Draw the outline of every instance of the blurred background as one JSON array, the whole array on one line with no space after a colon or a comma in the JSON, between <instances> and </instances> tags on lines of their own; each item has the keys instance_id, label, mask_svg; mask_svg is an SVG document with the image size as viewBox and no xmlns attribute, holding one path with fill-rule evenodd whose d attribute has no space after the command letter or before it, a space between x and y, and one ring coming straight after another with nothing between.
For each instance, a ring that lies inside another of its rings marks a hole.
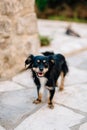
<instances>
[{"instance_id":1,"label":"blurred background","mask_svg":"<svg viewBox=\"0 0 87 130\"><path fill-rule=\"evenodd\" d=\"M16 75L16 74L25 70L25 68L24 64L25 60L29 54L37 54L47 50L56 52L57 53L69 54L73 52L74 53L78 51L76 50L86 49L87 47L87 0L1 0L0 3L0 79L6 78L4 79L6 79Z\"/></svg>"},{"instance_id":2,"label":"blurred background","mask_svg":"<svg viewBox=\"0 0 87 130\"><path fill-rule=\"evenodd\" d=\"M87 0L37 0L35 1L36 3L36 7L35 5L36 9L37 17L40 18L55 20L65 20L69 21L82 22L87 22Z\"/></svg>"}]
</instances>

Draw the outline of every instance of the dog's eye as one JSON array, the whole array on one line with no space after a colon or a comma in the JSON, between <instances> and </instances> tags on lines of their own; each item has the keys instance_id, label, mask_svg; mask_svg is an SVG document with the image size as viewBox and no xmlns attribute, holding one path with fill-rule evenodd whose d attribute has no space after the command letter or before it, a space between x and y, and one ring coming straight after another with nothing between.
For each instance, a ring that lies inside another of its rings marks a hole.
<instances>
[{"instance_id":1,"label":"dog's eye","mask_svg":"<svg viewBox=\"0 0 87 130\"><path fill-rule=\"evenodd\" d=\"M46 63L46 60L43 60L43 63Z\"/></svg>"},{"instance_id":2,"label":"dog's eye","mask_svg":"<svg viewBox=\"0 0 87 130\"><path fill-rule=\"evenodd\" d=\"M37 60L37 63L40 63L40 60Z\"/></svg>"}]
</instances>

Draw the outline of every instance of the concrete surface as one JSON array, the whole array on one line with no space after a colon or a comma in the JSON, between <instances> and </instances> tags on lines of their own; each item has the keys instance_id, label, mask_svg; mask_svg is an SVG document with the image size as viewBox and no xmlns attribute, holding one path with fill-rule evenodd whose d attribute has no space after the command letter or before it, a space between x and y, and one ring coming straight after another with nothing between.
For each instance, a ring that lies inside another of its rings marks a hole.
<instances>
[{"instance_id":1,"label":"concrete surface","mask_svg":"<svg viewBox=\"0 0 87 130\"><path fill-rule=\"evenodd\" d=\"M53 130L87 130L87 49L86 51L87 45L87 25L85 24L78 24L74 23L72 24L72 28L82 36L81 38L77 38L72 36L67 36L65 33L66 26L70 24L66 22L50 21L39 20L38 23L39 32L40 34L50 36L53 40L51 41L51 45L48 47L41 47L39 51L40 52L44 51L45 50L53 50L53 51L58 53L60 52L66 55L66 58L69 66L69 70L70 70L67 76L66 75L65 86L64 91L60 92L59 92L57 87L56 89L56 93L54 97L54 109L49 109L47 105L47 94L46 97L43 97L43 101L40 105L36 105L32 103L33 101L36 97L36 89L31 76L31 72L29 70L25 71L6 81L0 81L0 130Z\"/></svg>"},{"instance_id":2,"label":"concrete surface","mask_svg":"<svg viewBox=\"0 0 87 130\"><path fill-rule=\"evenodd\" d=\"M48 36L51 40L51 44L49 48L49 46L47 47L42 47L40 50L40 52L48 50L53 51L54 49L57 54L58 52L64 54L72 54L74 51L74 53L78 51L76 50L80 50L87 49L87 33L86 28L87 30L87 25L85 24L80 24L67 22L63 22L59 21L60 22L55 21L54 23L54 21L50 21L50 23L47 19L46 21L44 20L39 20L38 23L38 27L40 35L44 36ZM66 30L66 28L70 25L72 26L70 27L82 37L80 38L76 37L67 35L65 34Z\"/></svg>"}]
</instances>

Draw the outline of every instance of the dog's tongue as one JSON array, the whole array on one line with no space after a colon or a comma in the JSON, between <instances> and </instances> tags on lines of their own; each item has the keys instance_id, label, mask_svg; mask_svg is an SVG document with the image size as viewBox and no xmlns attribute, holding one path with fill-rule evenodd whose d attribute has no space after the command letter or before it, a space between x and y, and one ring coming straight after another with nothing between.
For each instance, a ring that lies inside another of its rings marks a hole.
<instances>
[{"instance_id":1,"label":"dog's tongue","mask_svg":"<svg viewBox=\"0 0 87 130\"><path fill-rule=\"evenodd\" d=\"M42 72L38 72L38 76L43 76L43 73Z\"/></svg>"}]
</instances>

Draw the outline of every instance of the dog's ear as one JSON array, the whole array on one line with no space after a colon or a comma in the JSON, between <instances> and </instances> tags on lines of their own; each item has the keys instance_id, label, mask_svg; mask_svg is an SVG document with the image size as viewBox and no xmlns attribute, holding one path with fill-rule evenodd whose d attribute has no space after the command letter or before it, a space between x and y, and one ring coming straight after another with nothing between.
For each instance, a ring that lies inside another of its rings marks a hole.
<instances>
[{"instance_id":1,"label":"dog's ear","mask_svg":"<svg viewBox=\"0 0 87 130\"><path fill-rule=\"evenodd\" d=\"M54 60L53 56L49 56L48 59L49 57L49 61L51 65L54 65L55 64L55 60Z\"/></svg>"},{"instance_id":2,"label":"dog's ear","mask_svg":"<svg viewBox=\"0 0 87 130\"><path fill-rule=\"evenodd\" d=\"M28 67L25 69L31 68L33 63L34 57L33 55L29 55L27 59L25 61L25 68L28 64Z\"/></svg>"}]
</instances>

